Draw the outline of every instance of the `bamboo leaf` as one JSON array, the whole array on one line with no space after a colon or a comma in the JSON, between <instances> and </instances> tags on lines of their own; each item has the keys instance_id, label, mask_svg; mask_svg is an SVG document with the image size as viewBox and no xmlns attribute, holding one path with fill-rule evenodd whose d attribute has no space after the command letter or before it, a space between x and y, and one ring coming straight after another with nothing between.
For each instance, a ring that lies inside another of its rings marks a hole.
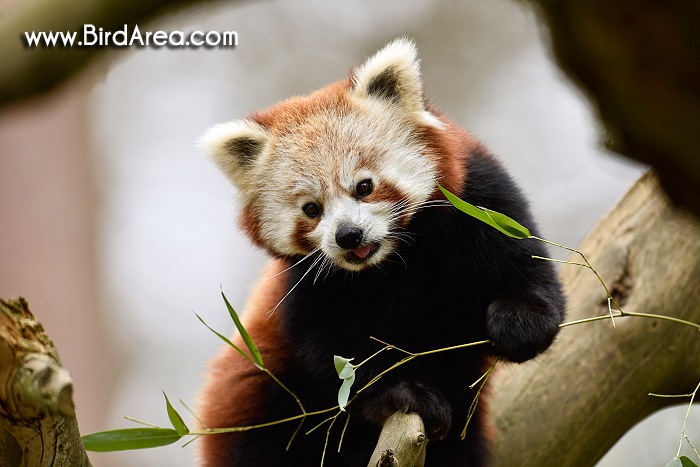
<instances>
[{"instance_id":1,"label":"bamboo leaf","mask_svg":"<svg viewBox=\"0 0 700 467\"><path fill-rule=\"evenodd\" d=\"M354 371L350 378L344 379L338 394L338 403L340 410L345 411L345 406L346 408L348 402L351 389L355 379Z\"/></svg>"},{"instance_id":2,"label":"bamboo leaf","mask_svg":"<svg viewBox=\"0 0 700 467\"><path fill-rule=\"evenodd\" d=\"M206 327L228 345L237 351L244 357L253 364L260 369L262 369L250 356L237 346L231 342L228 338L219 333L212 328L196 313L195 314L202 324Z\"/></svg>"},{"instance_id":3,"label":"bamboo leaf","mask_svg":"<svg viewBox=\"0 0 700 467\"><path fill-rule=\"evenodd\" d=\"M222 290L221 294L224 300L230 315L234 322L236 326L248 349L260 368L264 368L262 356L258 349L249 335L243 326L237 314L227 299L225 295Z\"/></svg>"},{"instance_id":4,"label":"bamboo leaf","mask_svg":"<svg viewBox=\"0 0 700 467\"><path fill-rule=\"evenodd\" d=\"M165 398L168 416L173 427L176 431L178 435L183 436L189 433L189 430L184 421L178 412L173 407L164 391L163 390L163 394Z\"/></svg>"},{"instance_id":5,"label":"bamboo leaf","mask_svg":"<svg viewBox=\"0 0 700 467\"><path fill-rule=\"evenodd\" d=\"M85 449L89 451L100 452L106 452L152 448L169 445L175 443L182 437L176 430L168 428L130 428L100 432L84 436L82 438Z\"/></svg>"},{"instance_id":6,"label":"bamboo leaf","mask_svg":"<svg viewBox=\"0 0 700 467\"><path fill-rule=\"evenodd\" d=\"M692 460L685 456L675 457L669 462L664 467L698 467Z\"/></svg>"},{"instance_id":7,"label":"bamboo leaf","mask_svg":"<svg viewBox=\"0 0 700 467\"><path fill-rule=\"evenodd\" d=\"M510 237L521 239L529 238L531 235L528 229L509 217L499 212L475 206L461 199L440 185L438 183L439 188L451 204L464 213L481 221Z\"/></svg>"},{"instance_id":8,"label":"bamboo leaf","mask_svg":"<svg viewBox=\"0 0 700 467\"><path fill-rule=\"evenodd\" d=\"M350 359L338 356L334 356L334 365L339 378L343 380L338 395L338 404L340 409L344 411L349 399L350 391L355 379L355 370L352 364L351 365L352 357Z\"/></svg>"},{"instance_id":9,"label":"bamboo leaf","mask_svg":"<svg viewBox=\"0 0 700 467\"><path fill-rule=\"evenodd\" d=\"M508 235L515 238L522 239L528 238L532 235L529 230L513 219L501 213L482 207L481 209L499 226L499 230L503 231Z\"/></svg>"},{"instance_id":10,"label":"bamboo leaf","mask_svg":"<svg viewBox=\"0 0 700 467\"><path fill-rule=\"evenodd\" d=\"M348 377L350 373L354 372L353 366L350 362L354 359L352 358L345 358L340 356L334 355L334 365L337 373L340 378L344 379Z\"/></svg>"}]
</instances>

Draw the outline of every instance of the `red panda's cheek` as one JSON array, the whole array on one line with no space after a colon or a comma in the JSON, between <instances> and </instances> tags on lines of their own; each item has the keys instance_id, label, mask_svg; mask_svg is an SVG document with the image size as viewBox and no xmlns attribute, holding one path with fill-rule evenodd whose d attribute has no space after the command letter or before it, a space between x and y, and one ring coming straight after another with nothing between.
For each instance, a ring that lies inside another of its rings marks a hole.
<instances>
[{"instance_id":1,"label":"red panda's cheek","mask_svg":"<svg viewBox=\"0 0 700 467\"><path fill-rule=\"evenodd\" d=\"M241 212L238 222L241 228L249 237L253 243L262 248L269 249L269 247L264 242L261 230L261 221L260 214L257 210L250 206L245 206Z\"/></svg>"},{"instance_id":2,"label":"red panda's cheek","mask_svg":"<svg viewBox=\"0 0 700 467\"><path fill-rule=\"evenodd\" d=\"M410 197L398 187L389 183L381 183L377 185L372 193L362 200L368 203L382 204L386 206L392 206L392 217L399 226L404 227L409 222L411 217L415 210L410 204Z\"/></svg>"},{"instance_id":3,"label":"red panda's cheek","mask_svg":"<svg viewBox=\"0 0 700 467\"><path fill-rule=\"evenodd\" d=\"M390 183L378 183L374 188L372 193L365 198L365 201L370 202L385 202L391 204L395 204L407 199L409 199L404 192Z\"/></svg>"},{"instance_id":4,"label":"red panda's cheek","mask_svg":"<svg viewBox=\"0 0 700 467\"><path fill-rule=\"evenodd\" d=\"M300 217L295 220L295 227L290 240L295 247L307 254L311 252L316 246L310 238L311 233L319 221L312 219Z\"/></svg>"},{"instance_id":5,"label":"red panda's cheek","mask_svg":"<svg viewBox=\"0 0 700 467\"><path fill-rule=\"evenodd\" d=\"M300 254L307 254L310 250L308 242L302 241L305 237L303 232L306 227L301 227L295 220L288 221L294 217L290 212L284 213L282 209L277 211L261 208L261 203L244 205L238 220L240 226L254 244L276 257L283 257ZM275 212L283 214L274 215Z\"/></svg>"}]
</instances>

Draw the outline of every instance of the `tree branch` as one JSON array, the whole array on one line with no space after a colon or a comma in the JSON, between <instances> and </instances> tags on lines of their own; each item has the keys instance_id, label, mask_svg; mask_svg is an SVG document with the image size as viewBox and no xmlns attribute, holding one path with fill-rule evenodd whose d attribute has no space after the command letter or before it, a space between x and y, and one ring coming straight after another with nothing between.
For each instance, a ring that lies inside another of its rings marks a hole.
<instances>
[{"instance_id":1,"label":"tree branch","mask_svg":"<svg viewBox=\"0 0 700 467\"><path fill-rule=\"evenodd\" d=\"M498 433L494 449L494 465L538 466L551 464L553 458L562 466L594 465L624 433L640 420L663 407L678 402L669 398L650 397L647 393L675 394L691 392L700 380L700 369L697 358L700 353L700 334L695 328L672 322L634 317L617 317L615 329L608 319L574 326L563 329L553 348L541 358L521 365L502 368L494 374L492 416ZM619 204L594 229L580 247L607 283L620 306L631 312L652 312L700 323L700 241L700 221L674 208L662 193L654 174L647 174L638 181ZM563 265L561 275L569 300L569 320L608 315L607 297L596 277L586 268Z\"/></svg>"},{"instance_id":2,"label":"tree branch","mask_svg":"<svg viewBox=\"0 0 700 467\"><path fill-rule=\"evenodd\" d=\"M72 398L72 380L66 370L62 368L53 344L30 312L25 299L5 301L0 298L0 464L4 467L71 467L78 466L89 467L90 463L81 441Z\"/></svg>"},{"instance_id":3,"label":"tree branch","mask_svg":"<svg viewBox=\"0 0 700 467\"><path fill-rule=\"evenodd\" d=\"M89 61L106 50L115 50L107 47L48 47L29 48L25 40L25 32L60 32L79 32L76 41L81 39L84 24L92 24L107 31L121 30L126 23L131 31L134 25L143 23L165 10L172 11L177 7L193 4L196 0L72 0L23 0L13 2L0 13L0 55L3 59L3 65L0 69L0 106L15 100L47 91L60 84L83 69Z\"/></svg>"},{"instance_id":4,"label":"tree branch","mask_svg":"<svg viewBox=\"0 0 700 467\"><path fill-rule=\"evenodd\" d=\"M420 416L415 413L406 414L397 412L389 417L384 424L377 444L368 464L368 467L423 467L425 460L427 440L423 422Z\"/></svg>"}]
</instances>

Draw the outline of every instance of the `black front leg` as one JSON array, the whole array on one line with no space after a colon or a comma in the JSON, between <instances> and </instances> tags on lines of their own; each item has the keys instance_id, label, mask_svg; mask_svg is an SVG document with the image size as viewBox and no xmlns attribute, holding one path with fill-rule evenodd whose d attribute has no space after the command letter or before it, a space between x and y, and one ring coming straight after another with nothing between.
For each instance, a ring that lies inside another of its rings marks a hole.
<instances>
[{"instance_id":1,"label":"black front leg","mask_svg":"<svg viewBox=\"0 0 700 467\"><path fill-rule=\"evenodd\" d=\"M496 355L510 361L519 363L533 358L548 348L552 343L559 331L559 326L563 320L564 306L564 301L558 284L550 284L546 287L529 284L530 288L524 292L517 293L495 299L489 306L487 310L487 330Z\"/></svg>"},{"instance_id":2,"label":"black front leg","mask_svg":"<svg viewBox=\"0 0 700 467\"><path fill-rule=\"evenodd\" d=\"M367 396L361 410L365 418L381 426L389 416L396 412L409 413L416 413L421 416L429 439L434 440L443 439L447 434L452 424L452 407L448 401L442 393L420 382L402 380L398 380L391 384L379 384Z\"/></svg>"}]
</instances>

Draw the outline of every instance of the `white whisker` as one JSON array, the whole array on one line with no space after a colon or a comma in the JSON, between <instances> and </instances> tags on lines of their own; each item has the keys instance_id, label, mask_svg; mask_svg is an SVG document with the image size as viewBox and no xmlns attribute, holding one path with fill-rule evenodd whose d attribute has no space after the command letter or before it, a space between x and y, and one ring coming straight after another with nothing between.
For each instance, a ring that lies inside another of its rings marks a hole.
<instances>
[{"instance_id":1,"label":"white whisker","mask_svg":"<svg viewBox=\"0 0 700 467\"><path fill-rule=\"evenodd\" d=\"M321 263L318 268L313 283L316 284L316 283L324 269L326 269L326 276L323 278L327 277L327 276L332 266L332 264L330 260L327 255L323 254L322 255L322 259Z\"/></svg>"},{"instance_id":2,"label":"white whisker","mask_svg":"<svg viewBox=\"0 0 700 467\"><path fill-rule=\"evenodd\" d=\"M272 276L267 278L263 280L258 281L257 284L262 284L269 281L286 272L292 269L297 266L320 250L320 247L316 247L310 252L298 261L292 265L277 273Z\"/></svg>"},{"instance_id":3,"label":"white whisker","mask_svg":"<svg viewBox=\"0 0 700 467\"><path fill-rule=\"evenodd\" d=\"M396 256L402 261L406 269L408 269L408 265L402 256L397 252L395 252Z\"/></svg>"},{"instance_id":4,"label":"white whisker","mask_svg":"<svg viewBox=\"0 0 700 467\"><path fill-rule=\"evenodd\" d=\"M290 289L282 298L267 314L270 315L276 311L276 310L282 303L292 292L303 280L309 273L313 268L323 257L321 254L320 256L316 258L307 270L295 284Z\"/></svg>"}]
</instances>

